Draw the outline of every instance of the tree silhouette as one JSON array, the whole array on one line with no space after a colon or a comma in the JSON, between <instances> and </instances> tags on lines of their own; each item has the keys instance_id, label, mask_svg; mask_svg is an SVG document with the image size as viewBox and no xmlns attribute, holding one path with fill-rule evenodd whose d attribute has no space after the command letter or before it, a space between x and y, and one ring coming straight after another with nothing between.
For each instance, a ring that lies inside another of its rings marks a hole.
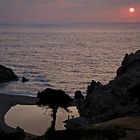
<instances>
[{"instance_id":1,"label":"tree silhouette","mask_svg":"<svg viewBox=\"0 0 140 140\"><path fill-rule=\"evenodd\" d=\"M72 100L69 95L66 94L63 90L59 90L48 88L44 90L45 91L40 92L37 94L37 98L39 98L39 102L38 100L37 105L45 107L43 106L47 106L52 109L53 113L52 115L53 119L51 126L51 129L54 130L55 130L56 117L57 109L60 107L64 108L67 112L68 110L68 108L71 104Z\"/></svg>"}]
</instances>

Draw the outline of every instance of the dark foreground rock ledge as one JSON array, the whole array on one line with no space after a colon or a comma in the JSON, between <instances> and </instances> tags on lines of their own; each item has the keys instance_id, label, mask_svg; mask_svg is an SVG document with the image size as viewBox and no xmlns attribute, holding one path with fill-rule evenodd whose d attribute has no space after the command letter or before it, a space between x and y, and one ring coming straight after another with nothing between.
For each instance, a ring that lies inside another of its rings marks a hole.
<instances>
[{"instance_id":1,"label":"dark foreground rock ledge","mask_svg":"<svg viewBox=\"0 0 140 140\"><path fill-rule=\"evenodd\" d=\"M96 123L105 121L109 120L113 118L117 118L118 116L122 116L128 114L136 113L140 111L140 94L134 93L138 90L140 91L140 88L135 90L133 94L132 89L131 91L131 95L129 91L129 90L135 87L140 87L140 54L140 50L138 51L130 54L126 54L124 58L120 67L118 68L117 73L115 78L107 84L103 85L99 82L97 82L93 80L89 86L88 86L86 98L77 102L77 107L80 114L81 118L84 118L85 125L85 126L90 123ZM71 125L78 127L82 127L84 126L83 122L81 126L79 120L82 122L81 119L74 119L75 120L70 120L68 121L66 127L68 128L73 126ZM85 121L86 119L87 121L86 123Z\"/></svg>"},{"instance_id":2,"label":"dark foreground rock ledge","mask_svg":"<svg viewBox=\"0 0 140 140\"><path fill-rule=\"evenodd\" d=\"M11 69L4 66L0 65L0 83L13 81L17 81L18 79L18 77Z\"/></svg>"}]
</instances>

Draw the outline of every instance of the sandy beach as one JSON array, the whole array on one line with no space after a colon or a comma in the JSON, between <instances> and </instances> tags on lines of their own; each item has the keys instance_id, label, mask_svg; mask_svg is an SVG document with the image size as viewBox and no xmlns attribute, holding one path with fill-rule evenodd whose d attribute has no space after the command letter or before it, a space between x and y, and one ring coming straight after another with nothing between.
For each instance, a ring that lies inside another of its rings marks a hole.
<instances>
[{"instance_id":1,"label":"sandy beach","mask_svg":"<svg viewBox=\"0 0 140 140\"><path fill-rule=\"evenodd\" d=\"M17 105L17 104L24 105L33 105L39 100L35 97L26 97L28 96L24 97L26 96L12 95L0 94L0 129L5 131L6 132L14 132L15 130L15 129L8 126L5 122L4 115L5 117L5 115L11 107Z\"/></svg>"},{"instance_id":2,"label":"sandy beach","mask_svg":"<svg viewBox=\"0 0 140 140\"><path fill-rule=\"evenodd\" d=\"M24 96L14 95L0 94L0 129L7 133L15 132L16 130L15 128L19 126L21 128L28 134L30 133L31 134L40 136L44 134L49 127L50 127L52 119L51 114L52 113L51 109L47 109L47 110L44 108L38 107L35 105L38 100L36 97ZM56 126L56 130L61 130L65 129L63 121L69 118L76 117L80 116L75 106L70 106L72 107L69 107L70 112L69 113L64 110L65 109L59 108L57 114Z\"/></svg>"}]
</instances>

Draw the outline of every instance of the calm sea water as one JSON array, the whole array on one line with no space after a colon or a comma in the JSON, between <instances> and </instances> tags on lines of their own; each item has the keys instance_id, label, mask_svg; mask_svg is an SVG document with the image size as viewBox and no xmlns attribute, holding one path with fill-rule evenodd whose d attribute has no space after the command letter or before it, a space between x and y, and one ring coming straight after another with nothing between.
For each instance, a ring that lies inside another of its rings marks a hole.
<instances>
[{"instance_id":1,"label":"calm sea water","mask_svg":"<svg viewBox=\"0 0 140 140\"><path fill-rule=\"evenodd\" d=\"M72 94L77 90L81 90L82 92L86 92L87 87L89 83L93 79L101 82L104 84L115 77L116 70L119 66L125 54L128 53L134 52L140 48L140 24L84 24L80 25L48 25L44 26L38 25L31 26L15 25L0 25L0 64L4 65L13 69L13 70L20 78L19 82L13 82L6 84L0 84L0 93L15 94L20 94L29 96L36 95L37 92L42 90L48 87L56 88L65 90L67 93ZM29 79L29 82L23 83L21 81L21 77L24 76Z\"/></svg>"}]
</instances>

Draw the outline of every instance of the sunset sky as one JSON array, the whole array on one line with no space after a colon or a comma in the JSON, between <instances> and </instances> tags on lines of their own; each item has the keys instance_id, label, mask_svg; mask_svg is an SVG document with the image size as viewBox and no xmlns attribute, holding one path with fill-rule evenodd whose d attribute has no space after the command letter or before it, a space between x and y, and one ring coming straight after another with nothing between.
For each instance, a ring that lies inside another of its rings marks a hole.
<instances>
[{"instance_id":1,"label":"sunset sky","mask_svg":"<svg viewBox=\"0 0 140 140\"><path fill-rule=\"evenodd\" d=\"M39 23L43 24L48 23L60 23L87 22L140 22L140 0L0 0L0 23ZM129 7L133 7L135 8L135 12L133 14L129 12Z\"/></svg>"}]
</instances>

